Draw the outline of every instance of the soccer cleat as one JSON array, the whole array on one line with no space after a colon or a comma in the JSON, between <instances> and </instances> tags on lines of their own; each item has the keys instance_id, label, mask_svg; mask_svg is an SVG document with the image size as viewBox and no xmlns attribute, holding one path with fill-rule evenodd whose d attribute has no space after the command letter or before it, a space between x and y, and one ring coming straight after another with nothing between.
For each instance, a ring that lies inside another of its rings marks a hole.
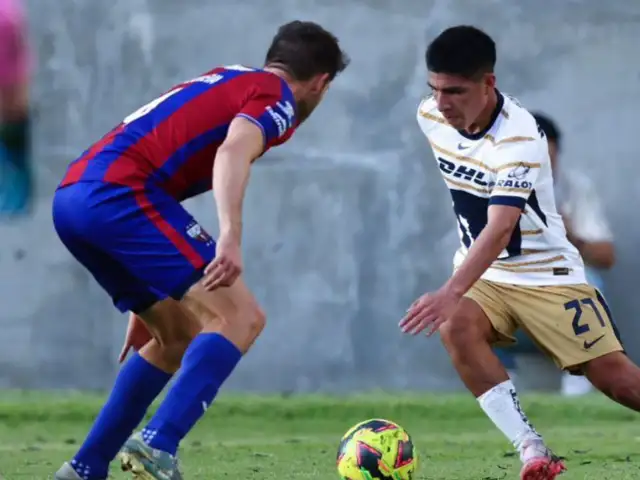
<instances>
[{"instance_id":1,"label":"soccer cleat","mask_svg":"<svg viewBox=\"0 0 640 480\"><path fill-rule=\"evenodd\" d=\"M65 462L60 469L56 472L54 476L54 480L85 480L85 477L81 476L71 465L69 462ZM107 480L106 478L103 480Z\"/></svg>"},{"instance_id":2,"label":"soccer cleat","mask_svg":"<svg viewBox=\"0 0 640 480\"><path fill-rule=\"evenodd\" d=\"M566 469L561 459L552 453L541 440L532 440L524 445L521 450L521 458L523 465L520 476L521 480L554 480L559 475L565 471Z\"/></svg>"},{"instance_id":3,"label":"soccer cleat","mask_svg":"<svg viewBox=\"0 0 640 480\"><path fill-rule=\"evenodd\" d=\"M139 480L184 480L179 470L177 458L166 452L151 447L145 442L140 434L136 433L126 442L119 456L121 463L122 470L127 471L132 473L134 479Z\"/></svg>"}]
</instances>

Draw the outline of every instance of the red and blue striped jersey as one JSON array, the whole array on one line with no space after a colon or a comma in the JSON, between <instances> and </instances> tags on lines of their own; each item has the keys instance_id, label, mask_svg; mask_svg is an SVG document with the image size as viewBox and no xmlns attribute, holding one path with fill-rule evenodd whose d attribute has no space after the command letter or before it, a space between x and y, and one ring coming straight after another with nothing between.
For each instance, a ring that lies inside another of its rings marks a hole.
<instances>
[{"instance_id":1,"label":"red and blue striped jersey","mask_svg":"<svg viewBox=\"0 0 640 480\"><path fill-rule=\"evenodd\" d=\"M288 141L298 125L295 100L287 83L275 74L263 70L238 65L216 68L201 76L178 85L125 118L122 122L70 164L59 188L79 182L103 182L128 186L137 191L158 186L180 201L212 189L212 169L217 150L225 138L231 121L239 115L261 127L265 141L264 151Z\"/></svg>"}]
</instances>

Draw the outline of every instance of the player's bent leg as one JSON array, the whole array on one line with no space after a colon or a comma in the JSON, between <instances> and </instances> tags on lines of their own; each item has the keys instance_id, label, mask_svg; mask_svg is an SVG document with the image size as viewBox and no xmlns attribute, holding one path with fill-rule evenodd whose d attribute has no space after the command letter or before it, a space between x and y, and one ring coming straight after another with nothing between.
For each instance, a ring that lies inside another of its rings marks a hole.
<instances>
[{"instance_id":1,"label":"player's bent leg","mask_svg":"<svg viewBox=\"0 0 640 480\"><path fill-rule=\"evenodd\" d=\"M624 406L636 411L640 411L640 367L633 363L626 354L621 351L615 351L591 360L584 365L583 370L585 374L594 386L610 398Z\"/></svg>"},{"instance_id":2,"label":"player's bent leg","mask_svg":"<svg viewBox=\"0 0 640 480\"><path fill-rule=\"evenodd\" d=\"M173 299L165 299L138 313L145 321L154 338L137 353L129 358L120 371L110 395L83 445L72 461L61 468L56 475L56 480L98 479L106 478L106 468L143 418L149 406L164 388L180 365L181 359L191 339L196 336L201 327L193 315ZM82 476L74 477L74 473Z\"/></svg>"},{"instance_id":3,"label":"player's bent leg","mask_svg":"<svg viewBox=\"0 0 640 480\"><path fill-rule=\"evenodd\" d=\"M441 338L451 357L455 367L466 386L476 397L481 407L496 426L511 442L520 454L521 459L524 465L521 474L522 480L551 480L564 470L562 462L549 451L542 438L533 427L522 409L514 386L492 348L492 344L500 340L512 337L515 327L504 304L501 304L489 285L479 282L470 292L469 297L462 299L456 312L440 329Z\"/></svg>"},{"instance_id":4,"label":"player's bent leg","mask_svg":"<svg viewBox=\"0 0 640 480\"><path fill-rule=\"evenodd\" d=\"M174 480L181 478L175 458L180 443L212 403L220 388L265 326L265 316L243 281L239 279L230 287L208 292L198 282L184 296L180 304L193 314L203 326L201 333L190 344L184 356L180 373L157 412L139 435L133 437L126 443L121 456L125 468L138 472L141 478Z\"/></svg>"},{"instance_id":5,"label":"player's bent leg","mask_svg":"<svg viewBox=\"0 0 640 480\"><path fill-rule=\"evenodd\" d=\"M520 451L526 442L532 440L540 440L540 437L530 424L520 407L515 388L509 378L505 369L492 349L491 345L498 340L498 334L482 307L472 298L463 298L454 314L440 329L440 335L456 369L465 385L478 400L482 408L488 416L513 444L516 449Z\"/></svg>"},{"instance_id":6,"label":"player's bent leg","mask_svg":"<svg viewBox=\"0 0 640 480\"><path fill-rule=\"evenodd\" d=\"M97 479L106 478L106 468L115 457L122 446L142 420L149 406L160 393L180 366L182 357L191 340L199 333L201 326L193 315L178 302L172 299L164 299L137 313L144 320L154 338L138 352L131 356L122 367L109 397L81 448L70 464L65 464L57 475L56 480L70 480L70 469L83 474L80 478Z\"/></svg>"},{"instance_id":7,"label":"player's bent leg","mask_svg":"<svg viewBox=\"0 0 640 480\"><path fill-rule=\"evenodd\" d=\"M202 327L201 321L179 302L173 299L166 299L139 313L154 338L143 347L137 355L154 365L170 373L176 372L180 367L185 353L190 343L199 333ZM135 478L142 480L181 480L181 476L175 456L164 452L156 453L141 434L132 435L125 443L120 457L123 470L131 472Z\"/></svg>"},{"instance_id":8,"label":"player's bent leg","mask_svg":"<svg viewBox=\"0 0 640 480\"><path fill-rule=\"evenodd\" d=\"M542 350L546 352L561 368L578 374L586 372L589 378L611 396L615 395L637 405L633 392L638 376L630 363L626 363L622 354L622 346L618 339L617 332L605 300L599 292L588 284L531 286L492 284L493 292L507 302L518 322ZM543 478L550 478L545 470L535 461L531 460L531 469L543 472ZM617 370L621 375L629 375L629 380L617 381L613 372Z\"/></svg>"}]
</instances>

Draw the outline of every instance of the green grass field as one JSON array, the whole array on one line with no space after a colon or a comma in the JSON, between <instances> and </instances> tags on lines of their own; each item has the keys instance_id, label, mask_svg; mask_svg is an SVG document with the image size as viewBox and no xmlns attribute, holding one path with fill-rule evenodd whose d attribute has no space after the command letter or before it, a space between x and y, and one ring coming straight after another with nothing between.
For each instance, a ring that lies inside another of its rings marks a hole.
<instances>
[{"instance_id":1,"label":"green grass field","mask_svg":"<svg viewBox=\"0 0 640 480\"><path fill-rule=\"evenodd\" d=\"M183 445L182 460L186 479L218 480L299 479L336 479L335 458L339 437L354 423L372 417L388 418L401 424L411 433L421 456L421 465L417 479L456 479L485 480L518 478L519 463L507 443L484 416L473 399L466 396L406 396L376 395L357 397L239 397L223 395ZM559 455L566 457L569 470L562 479L624 480L640 478L640 424L638 416L598 396L573 400L544 396L524 396L523 405L534 423ZM6 480L33 479L41 480L49 478L62 462L74 453L100 406L101 398L83 395L21 394L3 392L0 396L0 477ZM128 479L114 463L111 476L116 479Z\"/></svg>"}]
</instances>

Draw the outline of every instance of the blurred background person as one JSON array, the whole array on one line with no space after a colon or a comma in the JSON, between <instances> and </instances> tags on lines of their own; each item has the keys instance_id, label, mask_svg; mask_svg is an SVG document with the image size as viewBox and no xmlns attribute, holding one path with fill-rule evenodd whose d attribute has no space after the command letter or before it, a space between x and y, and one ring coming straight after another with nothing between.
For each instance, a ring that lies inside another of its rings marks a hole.
<instances>
[{"instance_id":1,"label":"blurred background person","mask_svg":"<svg viewBox=\"0 0 640 480\"><path fill-rule=\"evenodd\" d=\"M28 213L33 193L33 180L29 154L29 53L25 15L19 0L0 0L0 215L16 215Z\"/></svg>"},{"instance_id":2,"label":"blurred background person","mask_svg":"<svg viewBox=\"0 0 640 480\"><path fill-rule=\"evenodd\" d=\"M580 252L585 263L585 270L588 282L606 295L605 282L602 274L615 264L615 250L612 232L599 195L592 181L581 167L568 167L559 163L562 135L560 129L550 117L543 113L533 112L534 117L547 136L550 157L554 178L556 201L559 213L563 216L568 238ZM524 332L518 331L518 346L496 350L498 355L513 378L517 378L519 364L515 361L517 353L530 353L537 352L537 348ZM592 386L585 376L575 376L563 371L561 385L561 394L569 396L586 394L592 390Z\"/></svg>"}]
</instances>

